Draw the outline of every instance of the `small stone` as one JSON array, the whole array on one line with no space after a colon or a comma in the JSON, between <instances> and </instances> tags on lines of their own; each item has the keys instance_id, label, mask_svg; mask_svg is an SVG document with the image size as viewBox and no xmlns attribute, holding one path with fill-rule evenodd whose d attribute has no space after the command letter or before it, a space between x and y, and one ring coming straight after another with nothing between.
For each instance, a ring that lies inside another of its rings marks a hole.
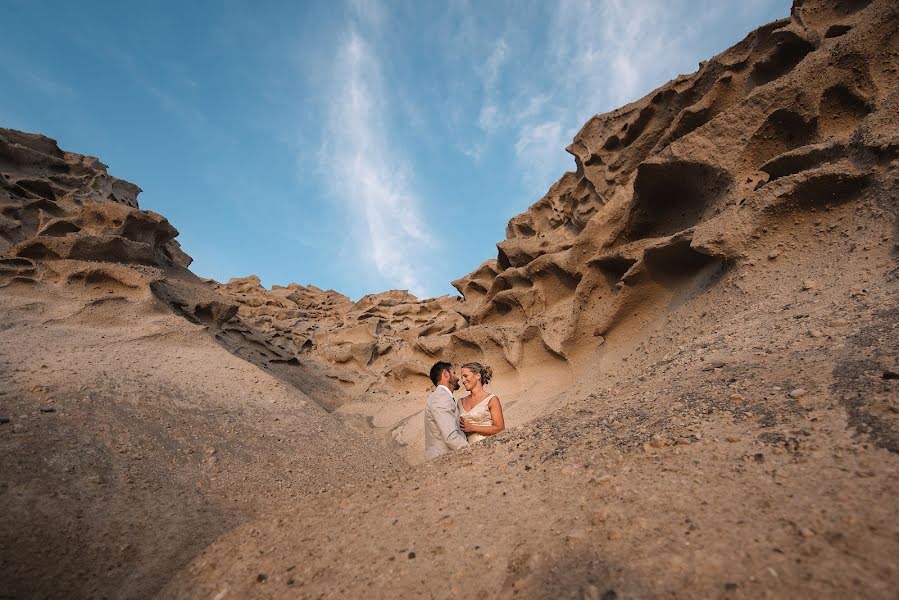
<instances>
[{"instance_id":1,"label":"small stone","mask_svg":"<svg viewBox=\"0 0 899 600\"><path fill-rule=\"evenodd\" d=\"M734 582L728 582L724 584L724 587L726 591L736 591L738 588L738 584Z\"/></svg>"},{"instance_id":2,"label":"small stone","mask_svg":"<svg viewBox=\"0 0 899 600\"><path fill-rule=\"evenodd\" d=\"M264 573L259 573L256 577L256 581L259 583L264 583L267 579L267 575Z\"/></svg>"},{"instance_id":3,"label":"small stone","mask_svg":"<svg viewBox=\"0 0 899 600\"><path fill-rule=\"evenodd\" d=\"M836 327L840 327L845 326L849 324L849 321L845 319L837 319L833 321L832 320L832 325Z\"/></svg>"},{"instance_id":4,"label":"small stone","mask_svg":"<svg viewBox=\"0 0 899 600\"><path fill-rule=\"evenodd\" d=\"M697 432L692 434L691 435L692 438L697 441L701 441L703 438L703 436L701 432Z\"/></svg>"},{"instance_id":5,"label":"small stone","mask_svg":"<svg viewBox=\"0 0 899 600\"><path fill-rule=\"evenodd\" d=\"M744 396L738 393L734 393L729 396L729 400L732 401L737 402L741 402L745 400Z\"/></svg>"},{"instance_id":6,"label":"small stone","mask_svg":"<svg viewBox=\"0 0 899 600\"><path fill-rule=\"evenodd\" d=\"M591 517L591 522L594 526L598 526L603 524L607 521L609 516L609 512L607 508L601 508L594 512Z\"/></svg>"},{"instance_id":7,"label":"small stone","mask_svg":"<svg viewBox=\"0 0 899 600\"><path fill-rule=\"evenodd\" d=\"M817 283L813 280L807 279L803 280L801 288L804 291L808 291L813 290L817 288Z\"/></svg>"},{"instance_id":8,"label":"small stone","mask_svg":"<svg viewBox=\"0 0 899 600\"><path fill-rule=\"evenodd\" d=\"M597 484L606 484L612 481L612 476L608 474L606 474L597 478L596 481Z\"/></svg>"},{"instance_id":9,"label":"small stone","mask_svg":"<svg viewBox=\"0 0 899 600\"><path fill-rule=\"evenodd\" d=\"M12 430L13 433L25 433L27 432L27 428L22 424L17 423L13 425Z\"/></svg>"},{"instance_id":10,"label":"small stone","mask_svg":"<svg viewBox=\"0 0 899 600\"><path fill-rule=\"evenodd\" d=\"M416 558L416 554L414 551L410 551L407 556L408 556L408 559L414 559Z\"/></svg>"},{"instance_id":11,"label":"small stone","mask_svg":"<svg viewBox=\"0 0 899 600\"><path fill-rule=\"evenodd\" d=\"M39 411L43 413L53 413L57 410L53 407L42 407L38 409L40 410Z\"/></svg>"},{"instance_id":12,"label":"small stone","mask_svg":"<svg viewBox=\"0 0 899 600\"><path fill-rule=\"evenodd\" d=\"M820 338L823 337L823 333L819 330L815 329L810 329L808 333L810 337L816 338Z\"/></svg>"},{"instance_id":13,"label":"small stone","mask_svg":"<svg viewBox=\"0 0 899 600\"><path fill-rule=\"evenodd\" d=\"M738 436L730 435L725 437L725 440L730 443L735 443L740 441L740 439Z\"/></svg>"},{"instance_id":14,"label":"small stone","mask_svg":"<svg viewBox=\"0 0 899 600\"><path fill-rule=\"evenodd\" d=\"M781 253L780 250L772 250L768 255L768 259L770 260L774 260L779 257Z\"/></svg>"},{"instance_id":15,"label":"small stone","mask_svg":"<svg viewBox=\"0 0 899 600\"><path fill-rule=\"evenodd\" d=\"M800 388L796 388L789 392L788 396L792 399L798 399L803 397L807 394L807 390Z\"/></svg>"},{"instance_id":16,"label":"small stone","mask_svg":"<svg viewBox=\"0 0 899 600\"><path fill-rule=\"evenodd\" d=\"M591 584L582 590L582 600L601 600L600 592L598 587L592 584Z\"/></svg>"},{"instance_id":17,"label":"small stone","mask_svg":"<svg viewBox=\"0 0 899 600\"><path fill-rule=\"evenodd\" d=\"M659 434L655 434L651 439L650 444L655 448L662 448L668 445L668 443L665 437Z\"/></svg>"},{"instance_id":18,"label":"small stone","mask_svg":"<svg viewBox=\"0 0 899 600\"><path fill-rule=\"evenodd\" d=\"M607 539L612 540L617 540L622 539L623 535L620 530L614 529L610 531L609 531L607 535Z\"/></svg>"},{"instance_id":19,"label":"small stone","mask_svg":"<svg viewBox=\"0 0 899 600\"><path fill-rule=\"evenodd\" d=\"M726 362L721 360L712 360L701 369L704 371L710 371L716 369L722 368L726 366Z\"/></svg>"},{"instance_id":20,"label":"small stone","mask_svg":"<svg viewBox=\"0 0 899 600\"><path fill-rule=\"evenodd\" d=\"M815 535L813 531L809 528L807 527L803 527L799 529L799 532L801 536L807 538L811 537Z\"/></svg>"},{"instance_id":21,"label":"small stone","mask_svg":"<svg viewBox=\"0 0 899 600\"><path fill-rule=\"evenodd\" d=\"M210 456L216 453L216 449L212 447L207 447L203 450L207 456Z\"/></svg>"}]
</instances>

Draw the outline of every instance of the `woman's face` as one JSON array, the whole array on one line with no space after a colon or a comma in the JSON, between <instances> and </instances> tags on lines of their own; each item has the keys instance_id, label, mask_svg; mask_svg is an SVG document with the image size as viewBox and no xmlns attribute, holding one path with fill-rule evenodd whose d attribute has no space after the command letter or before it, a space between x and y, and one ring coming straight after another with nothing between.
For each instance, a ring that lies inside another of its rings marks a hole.
<instances>
[{"instance_id":1,"label":"woman's face","mask_svg":"<svg viewBox=\"0 0 899 600\"><path fill-rule=\"evenodd\" d=\"M470 392L480 380L480 375L471 370L466 368L461 368L461 379L462 383L466 390Z\"/></svg>"}]
</instances>

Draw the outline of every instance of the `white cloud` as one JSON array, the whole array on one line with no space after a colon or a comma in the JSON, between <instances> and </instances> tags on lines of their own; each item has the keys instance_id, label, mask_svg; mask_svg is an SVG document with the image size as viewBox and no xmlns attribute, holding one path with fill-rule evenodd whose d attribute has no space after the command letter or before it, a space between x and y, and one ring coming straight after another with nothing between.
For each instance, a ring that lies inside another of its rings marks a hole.
<instances>
[{"instance_id":1,"label":"white cloud","mask_svg":"<svg viewBox=\"0 0 899 600\"><path fill-rule=\"evenodd\" d=\"M334 89L330 91L332 100L322 151L323 169L339 165L339 172L328 177L332 194L346 207L360 245L359 252L389 284L408 289L417 295L426 295L427 291L420 275L427 265L423 251L434 245L420 216L419 199L412 193L406 163L389 142L390 138L386 124L388 98L382 80L380 63L372 48L355 29L348 34L339 49L333 71Z\"/></svg>"},{"instance_id":2,"label":"white cloud","mask_svg":"<svg viewBox=\"0 0 899 600\"><path fill-rule=\"evenodd\" d=\"M30 88L51 97L73 96L75 93L73 89L43 73L40 66L14 51L5 50L0 57L0 70L5 71L11 76Z\"/></svg>"},{"instance_id":3,"label":"white cloud","mask_svg":"<svg viewBox=\"0 0 899 600\"><path fill-rule=\"evenodd\" d=\"M498 114L510 114L509 120L516 132L516 155L525 185L538 186L535 192L545 190L570 164L571 159L562 153L581 126L592 116L633 101L678 73L673 70L683 63L687 48L702 29L697 23L685 28L682 19L665 18L673 14L686 14L688 7L677 1L664 3L659 0L644 0L635 4L619 0L562 0L554 9L552 18L547 27L546 70L527 79L545 82L541 88L531 89L530 81L508 106L497 106Z\"/></svg>"},{"instance_id":4,"label":"white cloud","mask_svg":"<svg viewBox=\"0 0 899 600\"><path fill-rule=\"evenodd\" d=\"M562 125L557 119L540 123L522 125L518 131L515 147L515 152L525 183L530 187L543 185L560 175L561 163L571 161L565 155L563 148L567 145L565 138L571 135L563 129Z\"/></svg>"},{"instance_id":5,"label":"white cloud","mask_svg":"<svg viewBox=\"0 0 899 600\"><path fill-rule=\"evenodd\" d=\"M377 0L350 0L349 3L354 14L364 23L376 28L381 26L385 20L383 8Z\"/></svg>"},{"instance_id":6,"label":"white cloud","mask_svg":"<svg viewBox=\"0 0 899 600\"><path fill-rule=\"evenodd\" d=\"M497 95L496 85L500 78L501 70L508 59L508 45L505 39L501 38L495 42L489 55L482 65L477 69L483 88L483 94L484 100L479 113L478 124L482 131L489 136L499 129L504 123L503 114L494 100ZM475 161L479 161L486 142L482 140L475 146L481 148L481 152L473 153L468 150L464 151L466 155L473 157Z\"/></svg>"},{"instance_id":7,"label":"white cloud","mask_svg":"<svg viewBox=\"0 0 899 600\"><path fill-rule=\"evenodd\" d=\"M485 62L481 71L481 75L485 89L488 93L492 93L500 74L500 71L507 59L508 47L505 39L500 39L494 44L492 52Z\"/></svg>"},{"instance_id":8,"label":"white cloud","mask_svg":"<svg viewBox=\"0 0 899 600\"><path fill-rule=\"evenodd\" d=\"M485 104L481 109L479 116L479 125L485 132L489 133L496 130L501 124L498 106L491 104Z\"/></svg>"}]
</instances>

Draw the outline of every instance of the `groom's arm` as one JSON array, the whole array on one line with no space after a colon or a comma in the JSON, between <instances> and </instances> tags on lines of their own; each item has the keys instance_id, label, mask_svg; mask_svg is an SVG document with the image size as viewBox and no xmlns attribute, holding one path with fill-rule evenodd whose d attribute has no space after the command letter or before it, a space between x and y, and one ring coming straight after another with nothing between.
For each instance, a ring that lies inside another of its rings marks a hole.
<instances>
[{"instance_id":1,"label":"groom's arm","mask_svg":"<svg viewBox=\"0 0 899 600\"><path fill-rule=\"evenodd\" d=\"M459 429L459 423L452 400L441 398L433 403L432 408L432 414L444 440L451 449L456 450L469 445L465 436Z\"/></svg>"}]
</instances>

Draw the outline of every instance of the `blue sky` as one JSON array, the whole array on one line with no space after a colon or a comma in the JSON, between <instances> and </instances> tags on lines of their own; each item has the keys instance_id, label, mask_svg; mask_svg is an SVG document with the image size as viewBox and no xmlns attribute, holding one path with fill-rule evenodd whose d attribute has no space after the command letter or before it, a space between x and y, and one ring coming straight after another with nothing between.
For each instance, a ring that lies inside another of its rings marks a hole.
<instances>
[{"instance_id":1,"label":"blue sky","mask_svg":"<svg viewBox=\"0 0 899 600\"><path fill-rule=\"evenodd\" d=\"M508 220L541 197L551 184L575 164L564 148L589 116L626 104L736 42L755 27L790 14L787 0L489 1L448 0L443 2L354 0L321 2L146 1L4 1L5 36L0 37L0 125L44 134L57 139L64 149L101 157L114 175L142 186L141 207L164 214L180 231L179 242L194 259L193 272L219 280L256 273L267 286L297 282L337 290L353 297L399 287L424 297L455 292L449 283L494 256Z\"/></svg>"}]
</instances>

